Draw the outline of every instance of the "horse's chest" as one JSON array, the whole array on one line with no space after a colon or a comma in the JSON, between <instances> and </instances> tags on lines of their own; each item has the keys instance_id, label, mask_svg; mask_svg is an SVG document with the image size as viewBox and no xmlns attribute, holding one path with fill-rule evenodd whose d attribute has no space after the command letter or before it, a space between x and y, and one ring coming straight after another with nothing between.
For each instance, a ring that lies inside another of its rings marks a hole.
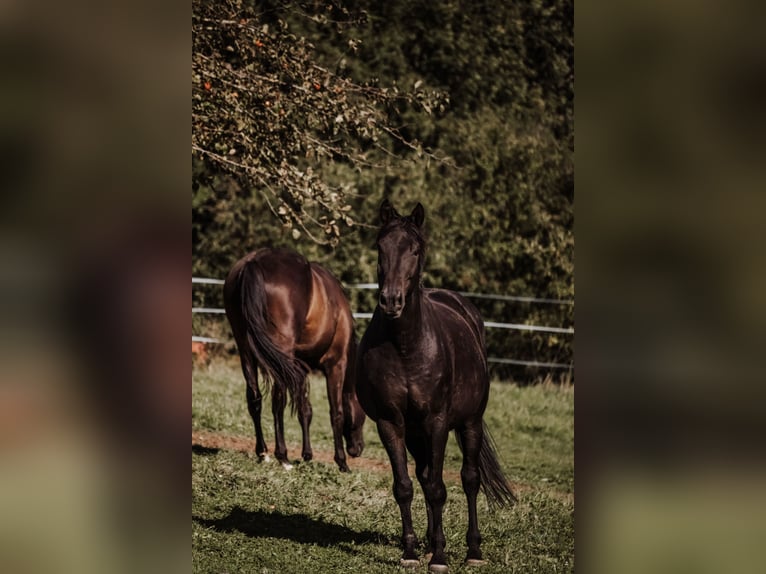
<instances>
[{"instance_id":1,"label":"horse's chest","mask_svg":"<svg viewBox=\"0 0 766 574\"><path fill-rule=\"evenodd\" d=\"M375 345L363 353L361 376L371 388L375 403L389 412L406 412L412 415L416 413L429 413L435 408L439 409L447 396L444 362L439 356L438 349L427 345L413 345L412 349L386 341L379 345Z\"/></svg>"},{"instance_id":2,"label":"horse's chest","mask_svg":"<svg viewBox=\"0 0 766 574\"><path fill-rule=\"evenodd\" d=\"M438 410L448 394L445 382L444 370L437 361L421 359L417 361L401 360L399 367L399 374L406 390L406 407L409 412L416 412L428 413L436 409Z\"/></svg>"}]
</instances>

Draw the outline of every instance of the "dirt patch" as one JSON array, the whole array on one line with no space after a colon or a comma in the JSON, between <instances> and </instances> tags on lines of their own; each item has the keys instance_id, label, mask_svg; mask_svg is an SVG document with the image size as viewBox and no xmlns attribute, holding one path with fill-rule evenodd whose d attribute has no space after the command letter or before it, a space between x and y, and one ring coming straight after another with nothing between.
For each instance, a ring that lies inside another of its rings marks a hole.
<instances>
[{"instance_id":1,"label":"dirt patch","mask_svg":"<svg viewBox=\"0 0 766 574\"><path fill-rule=\"evenodd\" d=\"M255 438L249 438L202 431L192 431L192 448L198 451L205 450L211 453L217 450L224 450L240 452L247 454L254 455L255 449ZM364 456L357 458L346 457L351 471L358 470L364 470L391 474L390 464L388 460L368 457ZM313 448L313 460L319 462L335 466L334 453L330 451ZM552 489L548 491L551 496L564 502L573 503L575 499L573 493L558 491ZM460 472L451 470L445 470L443 476L444 482L460 484ZM537 490L527 484L511 482L512 489L517 494ZM302 446L298 444L293 444L287 443L288 453L300 453ZM409 474L414 477L414 465L409 465Z\"/></svg>"},{"instance_id":2,"label":"dirt patch","mask_svg":"<svg viewBox=\"0 0 766 574\"><path fill-rule=\"evenodd\" d=\"M250 454L255 454L255 438L248 438L201 431L192 431L192 446L200 447L208 449L218 449L234 451ZM386 460L371 458L363 456L358 458L346 457L350 470L359 469L390 473L390 463ZM313 460L327 464L334 465L334 452L313 448ZM302 445L287 443L288 453L300 453ZM455 475L455 479L459 480L459 473L449 473ZM409 469L414 474L414 465ZM447 472L445 472L445 481L447 478Z\"/></svg>"}]
</instances>

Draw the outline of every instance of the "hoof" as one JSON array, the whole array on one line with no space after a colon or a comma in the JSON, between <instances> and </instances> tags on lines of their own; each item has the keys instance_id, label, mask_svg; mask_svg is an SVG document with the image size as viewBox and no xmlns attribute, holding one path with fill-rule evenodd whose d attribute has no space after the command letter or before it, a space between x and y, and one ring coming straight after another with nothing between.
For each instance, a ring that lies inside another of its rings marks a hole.
<instances>
[{"instance_id":1,"label":"hoof","mask_svg":"<svg viewBox=\"0 0 766 574\"><path fill-rule=\"evenodd\" d=\"M313 458L313 453L304 453L302 456L303 460L306 462L310 462Z\"/></svg>"},{"instance_id":2,"label":"hoof","mask_svg":"<svg viewBox=\"0 0 766 574\"><path fill-rule=\"evenodd\" d=\"M432 572L438 574L444 574L448 573L449 569L447 565L443 564L430 564L428 570L429 568L429 572Z\"/></svg>"},{"instance_id":3,"label":"hoof","mask_svg":"<svg viewBox=\"0 0 766 574\"><path fill-rule=\"evenodd\" d=\"M468 559L465 561L465 565L471 567L476 567L483 566L487 564L487 561L482 559L475 559L471 558L473 559Z\"/></svg>"},{"instance_id":4,"label":"hoof","mask_svg":"<svg viewBox=\"0 0 766 574\"><path fill-rule=\"evenodd\" d=\"M287 462L281 462L282 466L284 469L284 470L288 471L293 469L293 465Z\"/></svg>"},{"instance_id":5,"label":"hoof","mask_svg":"<svg viewBox=\"0 0 766 574\"><path fill-rule=\"evenodd\" d=\"M257 459L260 464L260 462L264 462L268 463L271 462L271 457L267 454L263 453L265 454L257 454Z\"/></svg>"},{"instance_id":6,"label":"hoof","mask_svg":"<svg viewBox=\"0 0 766 574\"><path fill-rule=\"evenodd\" d=\"M400 567L407 568L415 568L419 566L419 560L415 559L407 559L401 558L399 563Z\"/></svg>"}]
</instances>

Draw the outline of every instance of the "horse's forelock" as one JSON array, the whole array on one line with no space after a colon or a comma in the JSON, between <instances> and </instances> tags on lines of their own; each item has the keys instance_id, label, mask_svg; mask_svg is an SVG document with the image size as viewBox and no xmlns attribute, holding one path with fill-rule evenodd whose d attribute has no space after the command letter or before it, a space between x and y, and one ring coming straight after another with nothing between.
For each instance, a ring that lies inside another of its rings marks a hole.
<instances>
[{"instance_id":1,"label":"horse's forelock","mask_svg":"<svg viewBox=\"0 0 766 574\"><path fill-rule=\"evenodd\" d=\"M421 228L416 225L409 216L398 216L400 217L395 217L380 229L377 239L379 241L388 234L397 230L402 229L415 238L422 250L426 244L426 240Z\"/></svg>"}]
</instances>

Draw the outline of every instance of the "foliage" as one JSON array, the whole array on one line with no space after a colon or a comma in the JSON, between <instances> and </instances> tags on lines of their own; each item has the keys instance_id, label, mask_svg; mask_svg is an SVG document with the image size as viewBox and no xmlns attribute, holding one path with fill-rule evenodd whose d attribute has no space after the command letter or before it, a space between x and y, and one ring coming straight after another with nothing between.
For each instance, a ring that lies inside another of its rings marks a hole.
<instances>
[{"instance_id":1,"label":"foliage","mask_svg":"<svg viewBox=\"0 0 766 574\"><path fill-rule=\"evenodd\" d=\"M276 101L278 89L267 83L248 99L248 131L265 133L260 140L287 164L261 163L268 187L208 155L196 153L193 162L193 273L222 278L239 256L264 245L286 245L326 265L345 283L374 282L376 257L372 247L378 221L377 210L383 197L390 197L401 213L412 209L419 200L425 207L429 249L424 283L463 291L574 299L573 6L571 0L523 0L512 3L392 0L383 3L366 0L352 3L259 3L248 12L248 26L238 29L237 46L266 24L273 38L261 48L281 46L272 59L287 58L297 70L291 77L291 98L301 100L275 124L273 107L263 101ZM492 356L568 363L573 360L571 335L488 330L488 344ZM573 306L474 300L487 320L569 327L574 325ZM306 175L309 167L319 201L310 208L293 197L306 184L285 180L295 169ZM290 146L307 145L308 137L342 147L343 153L289 154ZM335 87L360 86L365 90L348 91L340 105L333 90L309 90L318 68L327 72L318 83ZM375 303L373 291L349 291L354 311L371 311ZM496 374L526 380L539 372L512 367L494 368ZM373 114L380 129L376 142L355 127ZM220 59L199 68L224 79L232 73ZM226 99L221 91L205 91L201 74L194 88L195 97ZM337 104L350 119L332 133ZM227 108L211 127L224 128ZM194 0L195 27L199 21L200 0ZM319 243L301 232L306 225ZM275 197L284 203L286 213L280 213ZM394 137L380 126L396 127Z\"/></svg>"},{"instance_id":2,"label":"foliage","mask_svg":"<svg viewBox=\"0 0 766 574\"><path fill-rule=\"evenodd\" d=\"M270 212L284 223L296 240L305 232L314 242L337 244L341 225L354 225L348 198L355 192L352 179L335 183L322 175L322 170L331 163L344 163L358 171L383 167L373 150L384 148L379 139L385 134L422 153L416 142L405 141L390 123L386 113L398 105L415 105L427 111L440 103L436 94L377 87L369 83L355 83L343 74L342 68L322 66L313 55L314 47L305 37L294 35L281 13L289 11L293 4L251 5L243 0L193 1L193 79L192 149L194 156L233 176L243 188L259 190ZM359 20L338 4L328 4L331 17L338 13L354 21ZM348 51L353 54L357 40L348 38ZM197 183L204 181L204 171L194 170ZM328 17L320 6L316 17Z\"/></svg>"},{"instance_id":3,"label":"foliage","mask_svg":"<svg viewBox=\"0 0 766 574\"><path fill-rule=\"evenodd\" d=\"M192 449L192 559L194 572L395 572L399 556L400 518L391 491L392 479L387 457L371 421L365 424L366 449L361 458L349 460L352 473L338 473L331 459L333 448L324 380L312 378L310 389L314 413L311 437L316 459L286 472L276 463L257 463L251 454L225 449ZM494 381L485 418L493 434L505 470L520 500L515 507L490 512L483 494L479 499L479 517L485 557L490 561L481 572L574 572L574 540L573 387L538 386L523 388ZM252 429L245 401L241 373L234 362L215 361L207 368L193 372L192 430L230 438L252 437ZM453 570L460 572L465 552L466 504L459 477L461 458L454 440L450 438L445 463L445 481L448 491L444 517L448 556ZM300 431L296 418L286 418L285 428L291 460L299 457ZM426 528L425 509L422 493L416 483L413 516L417 534L422 538ZM273 430L268 416L263 419L268 444L273 448ZM425 560L415 572L427 572Z\"/></svg>"}]
</instances>

